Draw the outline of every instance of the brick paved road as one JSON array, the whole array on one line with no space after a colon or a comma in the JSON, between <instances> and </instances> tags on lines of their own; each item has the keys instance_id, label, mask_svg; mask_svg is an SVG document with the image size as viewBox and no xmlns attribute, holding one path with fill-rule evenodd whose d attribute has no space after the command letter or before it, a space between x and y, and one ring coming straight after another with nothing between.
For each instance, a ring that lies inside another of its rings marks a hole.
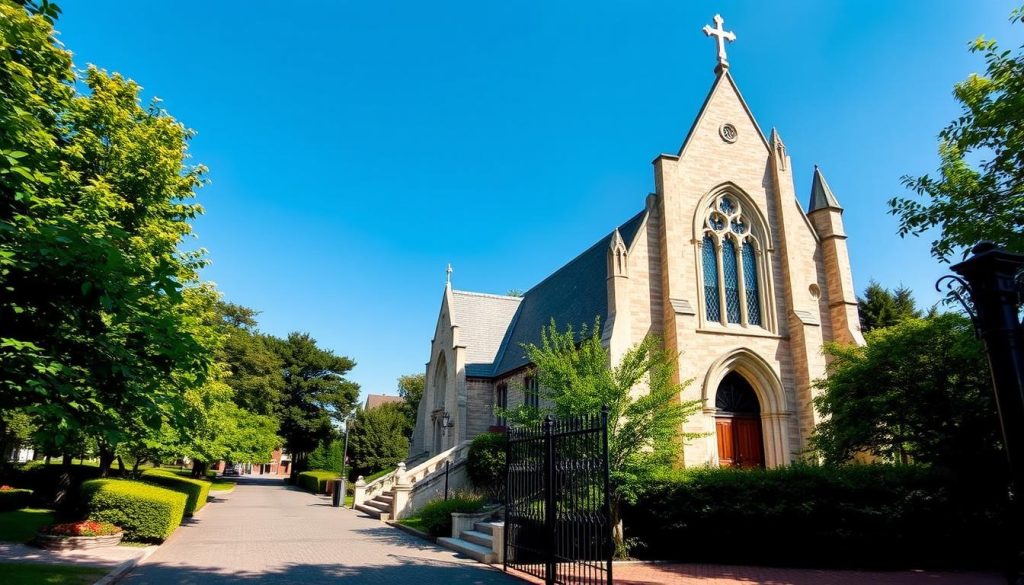
<instances>
[{"instance_id":1,"label":"brick paved road","mask_svg":"<svg viewBox=\"0 0 1024 585\"><path fill-rule=\"evenodd\" d=\"M232 493L220 494L193 519L180 527L165 544L121 582L126 585L251 584L292 584L317 585L343 578L345 583L392 585L461 585L518 584L522 582L416 538L350 510L331 508L328 499L287 487L280 480L243 478Z\"/></svg>"}]
</instances>

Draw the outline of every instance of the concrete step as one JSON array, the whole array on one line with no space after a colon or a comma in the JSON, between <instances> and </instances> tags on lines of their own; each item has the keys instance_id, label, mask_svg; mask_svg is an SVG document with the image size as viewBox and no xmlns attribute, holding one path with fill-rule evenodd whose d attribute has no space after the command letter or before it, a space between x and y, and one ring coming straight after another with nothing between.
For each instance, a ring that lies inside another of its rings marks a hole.
<instances>
[{"instance_id":1,"label":"concrete step","mask_svg":"<svg viewBox=\"0 0 1024 585\"><path fill-rule=\"evenodd\" d=\"M389 503L393 501L393 494L392 496L389 492L388 494L382 494L378 495L373 499L378 500L385 501Z\"/></svg>"},{"instance_id":2,"label":"concrete step","mask_svg":"<svg viewBox=\"0 0 1024 585\"><path fill-rule=\"evenodd\" d=\"M462 540L491 549L493 540L491 534L473 530L469 531L465 531L461 532L460 537Z\"/></svg>"},{"instance_id":3,"label":"concrete step","mask_svg":"<svg viewBox=\"0 0 1024 585\"><path fill-rule=\"evenodd\" d=\"M386 502L382 502L375 500L371 500L365 503L365 505L376 509L381 512L386 512L390 513L391 508L391 504Z\"/></svg>"},{"instance_id":4,"label":"concrete step","mask_svg":"<svg viewBox=\"0 0 1024 585\"><path fill-rule=\"evenodd\" d=\"M486 564L493 564L496 560L496 554L488 547L481 546L458 538L441 537L436 540L438 544L452 550Z\"/></svg>"},{"instance_id":5,"label":"concrete step","mask_svg":"<svg viewBox=\"0 0 1024 585\"><path fill-rule=\"evenodd\" d=\"M382 511L379 509L370 507L363 504L358 504L353 507L357 510L371 517L376 519L380 519L382 515Z\"/></svg>"},{"instance_id":6,"label":"concrete step","mask_svg":"<svg viewBox=\"0 0 1024 585\"><path fill-rule=\"evenodd\" d=\"M488 521L481 522L476 522L474 525L474 529L475 531L484 533L488 535L493 535L493 530L498 529L503 529L504 526L496 525Z\"/></svg>"}]
</instances>

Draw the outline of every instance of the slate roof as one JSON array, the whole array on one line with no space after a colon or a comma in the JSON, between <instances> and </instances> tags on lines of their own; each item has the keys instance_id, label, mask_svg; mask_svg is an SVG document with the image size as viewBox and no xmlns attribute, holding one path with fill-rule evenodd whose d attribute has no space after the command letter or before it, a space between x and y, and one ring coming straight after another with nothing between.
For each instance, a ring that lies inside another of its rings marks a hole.
<instances>
[{"instance_id":1,"label":"slate roof","mask_svg":"<svg viewBox=\"0 0 1024 585\"><path fill-rule=\"evenodd\" d=\"M460 326L460 338L467 347L467 376L492 377L506 373L529 363L522 344L540 344L540 332L553 318L560 330L570 325L578 332L583 325L592 326L596 317L600 319L603 326L607 319L607 269L606 256L612 235L610 233L528 291L520 298L459 292L467 300L471 295L492 299L501 299L508 303L501 308L507 309L511 299L516 301L515 309L508 322L503 327L494 314L498 308L488 299L486 310L481 311L482 306L477 306L477 318L470 317L457 307L452 313ZM631 246L646 215L645 209L617 228L627 248ZM489 353L491 362L484 363Z\"/></svg>"},{"instance_id":2,"label":"slate roof","mask_svg":"<svg viewBox=\"0 0 1024 585\"><path fill-rule=\"evenodd\" d=\"M523 298L453 290L452 295L454 305L452 309L453 324L459 326L460 343L466 346L466 376L490 376L493 370L493 365L503 339Z\"/></svg>"},{"instance_id":3,"label":"slate roof","mask_svg":"<svg viewBox=\"0 0 1024 585\"><path fill-rule=\"evenodd\" d=\"M812 212L819 209L830 208L842 209L842 208L817 165L815 165L812 182L811 195L808 212Z\"/></svg>"},{"instance_id":4,"label":"slate roof","mask_svg":"<svg viewBox=\"0 0 1024 585\"><path fill-rule=\"evenodd\" d=\"M400 396L369 394L367 397L365 405L365 410L369 410L383 405L383 404L400 402L404 401Z\"/></svg>"}]
</instances>

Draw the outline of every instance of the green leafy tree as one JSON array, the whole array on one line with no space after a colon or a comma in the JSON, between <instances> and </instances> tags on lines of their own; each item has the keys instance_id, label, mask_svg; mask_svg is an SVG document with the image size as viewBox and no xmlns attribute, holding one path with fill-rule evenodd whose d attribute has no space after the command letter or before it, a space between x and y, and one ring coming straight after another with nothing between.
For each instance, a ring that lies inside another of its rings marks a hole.
<instances>
[{"instance_id":1,"label":"green leafy tree","mask_svg":"<svg viewBox=\"0 0 1024 585\"><path fill-rule=\"evenodd\" d=\"M31 416L21 410L15 410L0 414L0 468L7 466L8 454L30 443L36 428Z\"/></svg>"},{"instance_id":2,"label":"green leafy tree","mask_svg":"<svg viewBox=\"0 0 1024 585\"><path fill-rule=\"evenodd\" d=\"M940 162L937 176L903 177L904 185L918 195L919 199L897 197L890 200L890 212L900 219L899 235L920 235L937 227L940 233L931 246L932 255L944 262L957 254L964 254L980 241L991 241L1018 253L1024 253L1024 51L1002 50L994 40L979 37L969 45L972 52L983 54L988 69L984 75L973 74L954 86L954 95L962 107L962 114L941 132L939 148ZM1011 23L1024 23L1024 8L1011 12Z\"/></svg>"},{"instance_id":3,"label":"green leafy tree","mask_svg":"<svg viewBox=\"0 0 1024 585\"><path fill-rule=\"evenodd\" d=\"M858 302L862 331L866 332L876 328L892 326L905 319L921 317L921 312L916 308L916 303L910 290L902 286L892 291L883 287L872 279Z\"/></svg>"},{"instance_id":4,"label":"green leafy tree","mask_svg":"<svg viewBox=\"0 0 1024 585\"><path fill-rule=\"evenodd\" d=\"M821 392L814 403L823 417L812 439L813 445L828 463L845 463L861 452L897 463L915 462L932 464L958 470L1003 469L999 430L985 354L969 320L958 314L948 313L925 319L906 319L893 326L870 331L865 335L866 345L862 347L830 343L825 348L829 357L828 376L815 382Z\"/></svg>"},{"instance_id":5,"label":"green leafy tree","mask_svg":"<svg viewBox=\"0 0 1024 585\"><path fill-rule=\"evenodd\" d=\"M204 167L186 165L187 144L193 133L158 107L140 105L138 84L91 67L79 78L73 71L70 54L56 41L51 23L56 14L47 2L29 4L29 10L6 0L0 0L0 283L0 323L0 410L22 409L33 416L54 446L69 445L84 433L96 438L104 473L113 460L116 446L130 437L125 420L154 429L192 385L202 385L214 355L187 309L186 292L198 285L198 271L205 263L201 252L182 252L179 248L201 208L190 200L204 179Z\"/></svg>"},{"instance_id":6,"label":"green leafy tree","mask_svg":"<svg viewBox=\"0 0 1024 585\"><path fill-rule=\"evenodd\" d=\"M408 455L409 441L407 437L408 421L403 405L399 403L387 403L368 410L359 409L351 426L349 441L349 451L353 472L358 475L368 475L394 466Z\"/></svg>"},{"instance_id":7,"label":"green leafy tree","mask_svg":"<svg viewBox=\"0 0 1024 585\"><path fill-rule=\"evenodd\" d=\"M529 360L536 366L542 405L538 410L523 406L507 414L512 423L532 423L548 412L562 418L597 414L604 405L608 405L609 469L613 484L612 509L616 541L620 555L625 553L619 518L623 501L633 501L646 483L658 472L672 466L677 460L683 442L696 436L681 431L685 419L702 409L702 400L685 401L680 398L685 384L675 383L675 355L664 349L660 339L650 336L626 352L618 365L611 365L607 350L601 344L599 322L576 335L571 327L559 332L554 321L542 331L541 345L525 345Z\"/></svg>"},{"instance_id":8,"label":"green leafy tree","mask_svg":"<svg viewBox=\"0 0 1024 585\"><path fill-rule=\"evenodd\" d=\"M344 446L341 440L334 440L329 443L320 443L314 451L308 456L308 464L311 469L320 469L332 471L340 473L343 469Z\"/></svg>"},{"instance_id":9,"label":"green leafy tree","mask_svg":"<svg viewBox=\"0 0 1024 585\"><path fill-rule=\"evenodd\" d=\"M256 311L233 303L219 302L217 308L224 333L221 360L227 365L230 375L224 380L234 391L234 401L241 407L256 414L276 416L281 408L284 395L284 365L280 356L274 350L273 342L257 330Z\"/></svg>"},{"instance_id":10,"label":"green leafy tree","mask_svg":"<svg viewBox=\"0 0 1024 585\"><path fill-rule=\"evenodd\" d=\"M419 373L417 374L403 375L398 378L398 387L399 395L403 400L404 409L409 422L407 436L411 438L412 431L415 427L419 404L422 398L425 386L425 373Z\"/></svg>"},{"instance_id":11,"label":"green leafy tree","mask_svg":"<svg viewBox=\"0 0 1024 585\"><path fill-rule=\"evenodd\" d=\"M288 450L296 460L296 468L304 468L306 456L321 443L335 439L337 433L331 421L342 422L358 401L359 386L344 377L356 364L350 358L335 355L332 351L317 346L316 341L307 333L290 333L286 340L273 339L273 349L282 360L285 385L280 409L281 433Z\"/></svg>"}]
</instances>

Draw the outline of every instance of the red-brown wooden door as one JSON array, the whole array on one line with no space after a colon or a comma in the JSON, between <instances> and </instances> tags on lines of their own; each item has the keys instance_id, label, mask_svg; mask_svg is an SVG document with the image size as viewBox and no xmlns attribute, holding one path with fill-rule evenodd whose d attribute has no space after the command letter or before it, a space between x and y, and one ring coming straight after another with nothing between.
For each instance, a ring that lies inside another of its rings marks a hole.
<instances>
[{"instance_id":1,"label":"red-brown wooden door","mask_svg":"<svg viewBox=\"0 0 1024 585\"><path fill-rule=\"evenodd\" d=\"M720 466L725 467L764 467L763 443L760 419L752 417L718 417L716 421L716 431Z\"/></svg>"}]
</instances>

